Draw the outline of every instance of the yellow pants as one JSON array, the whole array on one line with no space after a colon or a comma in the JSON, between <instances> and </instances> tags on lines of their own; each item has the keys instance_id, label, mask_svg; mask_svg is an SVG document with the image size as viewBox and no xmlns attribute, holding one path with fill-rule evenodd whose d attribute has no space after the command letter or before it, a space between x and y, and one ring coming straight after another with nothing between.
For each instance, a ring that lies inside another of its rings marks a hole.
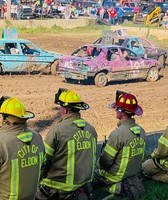
<instances>
[{"instance_id":1,"label":"yellow pants","mask_svg":"<svg viewBox=\"0 0 168 200\"><path fill-rule=\"evenodd\" d=\"M156 181L160 181L166 183L168 183L168 170L164 170L155 165L154 161L152 160L154 159L149 159L142 164L142 169L147 177L148 177Z\"/></svg>"}]
</instances>

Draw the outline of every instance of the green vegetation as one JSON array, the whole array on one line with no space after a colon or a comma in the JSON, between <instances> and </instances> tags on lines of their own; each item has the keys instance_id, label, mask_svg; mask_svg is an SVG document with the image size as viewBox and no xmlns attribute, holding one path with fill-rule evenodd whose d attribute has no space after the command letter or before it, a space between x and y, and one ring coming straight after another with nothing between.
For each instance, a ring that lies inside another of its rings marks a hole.
<instances>
[{"instance_id":1,"label":"green vegetation","mask_svg":"<svg viewBox=\"0 0 168 200\"><path fill-rule=\"evenodd\" d=\"M144 197L140 199L143 200L167 200L167 187L168 187L166 183L165 184L160 182L153 181L148 179L145 179L143 182L143 183L145 187L146 193ZM97 190L95 194L96 196L96 200L101 200L106 197L107 193L105 191L98 189L100 190ZM108 199L111 200L128 200L128 198L120 197L115 195L114 197Z\"/></svg>"}]
</instances>

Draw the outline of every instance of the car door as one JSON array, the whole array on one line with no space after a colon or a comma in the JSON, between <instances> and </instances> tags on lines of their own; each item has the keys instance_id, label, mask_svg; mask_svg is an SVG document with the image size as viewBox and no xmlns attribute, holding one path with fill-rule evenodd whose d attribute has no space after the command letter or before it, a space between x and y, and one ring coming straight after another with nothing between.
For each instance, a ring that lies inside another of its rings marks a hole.
<instances>
[{"instance_id":1,"label":"car door","mask_svg":"<svg viewBox=\"0 0 168 200\"><path fill-rule=\"evenodd\" d=\"M112 70L111 70L112 72L125 71L126 69L127 63L125 59L123 58L122 53L119 47L117 49L117 47L115 48L109 48L108 52L109 64L111 66Z\"/></svg>"},{"instance_id":2,"label":"car door","mask_svg":"<svg viewBox=\"0 0 168 200\"><path fill-rule=\"evenodd\" d=\"M143 58L140 57L132 51L128 49L121 49L123 57L125 64L125 69L127 72L127 77L128 79L143 78L144 76L144 72L146 71L147 67L145 63ZM125 56L124 53L126 50L127 54Z\"/></svg>"},{"instance_id":3,"label":"car door","mask_svg":"<svg viewBox=\"0 0 168 200\"><path fill-rule=\"evenodd\" d=\"M24 70L25 68L27 72L28 71L40 71L44 69L51 63L54 61L54 56L51 54L47 52L43 51L31 42L30 41L28 42L21 42L20 45L21 58Z\"/></svg>"},{"instance_id":4,"label":"car door","mask_svg":"<svg viewBox=\"0 0 168 200\"><path fill-rule=\"evenodd\" d=\"M5 40L0 43L0 52L1 50L0 57L0 61L2 65L3 71L3 72L7 72L20 71L21 68L20 67L23 63L20 59L21 52L19 50L19 45L17 41L5 41Z\"/></svg>"}]
</instances>

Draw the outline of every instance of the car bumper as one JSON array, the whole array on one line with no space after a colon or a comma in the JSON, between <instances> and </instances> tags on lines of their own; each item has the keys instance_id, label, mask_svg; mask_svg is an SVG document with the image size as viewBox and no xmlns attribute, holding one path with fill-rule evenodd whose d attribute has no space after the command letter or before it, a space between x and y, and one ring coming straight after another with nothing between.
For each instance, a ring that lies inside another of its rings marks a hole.
<instances>
[{"instance_id":1,"label":"car bumper","mask_svg":"<svg viewBox=\"0 0 168 200\"><path fill-rule=\"evenodd\" d=\"M88 78L86 74L81 74L81 72L73 71L57 71L57 73L60 77L64 78L68 78L78 80L84 80Z\"/></svg>"}]
</instances>

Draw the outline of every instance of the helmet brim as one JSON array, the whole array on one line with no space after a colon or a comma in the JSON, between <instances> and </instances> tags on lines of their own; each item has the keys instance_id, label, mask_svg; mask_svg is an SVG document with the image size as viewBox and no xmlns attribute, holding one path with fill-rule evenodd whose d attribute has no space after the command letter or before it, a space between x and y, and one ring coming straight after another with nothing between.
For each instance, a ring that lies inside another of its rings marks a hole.
<instances>
[{"instance_id":1,"label":"helmet brim","mask_svg":"<svg viewBox=\"0 0 168 200\"><path fill-rule=\"evenodd\" d=\"M66 104L63 102L58 102L60 103L56 103L59 105L66 108L66 107L69 108L75 108L81 110L86 110L90 108L90 107L87 103L83 102L77 103L70 103Z\"/></svg>"},{"instance_id":2,"label":"helmet brim","mask_svg":"<svg viewBox=\"0 0 168 200\"><path fill-rule=\"evenodd\" d=\"M28 119L36 117L35 116L35 114L34 113L30 111L26 111L24 116L22 117L20 117L6 113L0 112L0 114L7 115L8 115L19 118L20 119Z\"/></svg>"},{"instance_id":3,"label":"helmet brim","mask_svg":"<svg viewBox=\"0 0 168 200\"><path fill-rule=\"evenodd\" d=\"M30 111L26 111L25 116L24 115L23 119L28 119L36 117L35 116L35 114L34 113Z\"/></svg>"},{"instance_id":4,"label":"helmet brim","mask_svg":"<svg viewBox=\"0 0 168 200\"><path fill-rule=\"evenodd\" d=\"M135 115L140 116L143 114L143 110L138 104L137 106L137 110L136 108L135 112L133 112ZM112 109L116 109L117 107L116 103L111 103L113 104L109 104L108 108Z\"/></svg>"}]
</instances>

